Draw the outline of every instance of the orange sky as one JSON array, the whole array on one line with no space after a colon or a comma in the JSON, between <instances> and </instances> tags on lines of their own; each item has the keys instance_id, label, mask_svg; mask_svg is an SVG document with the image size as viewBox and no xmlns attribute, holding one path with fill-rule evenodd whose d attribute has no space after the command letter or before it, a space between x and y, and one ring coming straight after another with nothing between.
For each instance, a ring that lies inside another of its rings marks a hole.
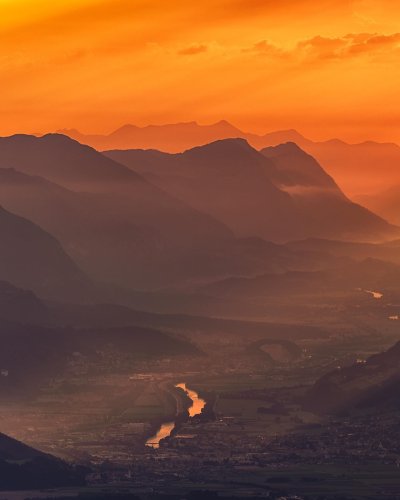
<instances>
[{"instance_id":1,"label":"orange sky","mask_svg":"<svg viewBox=\"0 0 400 500\"><path fill-rule=\"evenodd\" d=\"M17 132L42 132L66 127L79 129L84 132L107 132L125 123L145 124L196 120L204 124L225 119L246 130L261 132L282 128L295 128L311 138L320 139L336 136L353 141L371 138L400 142L400 63L400 2L393 0L203 0L199 2L186 0L0 0L0 66L1 114L0 135Z\"/></svg>"}]
</instances>

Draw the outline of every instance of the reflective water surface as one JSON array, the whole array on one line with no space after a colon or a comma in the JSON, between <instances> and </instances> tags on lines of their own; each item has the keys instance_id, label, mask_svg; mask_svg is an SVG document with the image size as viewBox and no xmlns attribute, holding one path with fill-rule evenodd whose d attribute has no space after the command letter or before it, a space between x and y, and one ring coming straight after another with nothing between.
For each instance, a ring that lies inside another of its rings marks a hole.
<instances>
[{"instance_id":1,"label":"reflective water surface","mask_svg":"<svg viewBox=\"0 0 400 500\"><path fill-rule=\"evenodd\" d=\"M201 413L206 404L205 400L199 397L197 392L187 387L185 383L180 383L175 385L175 387L182 389L192 401L192 403L188 410L189 414L189 417L193 417ZM161 440L171 435L171 434L175 427L175 422L171 421L162 424L156 434L147 439L146 445L155 449L159 448Z\"/></svg>"},{"instance_id":2,"label":"reflective water surface","mask_svg":"<svg viewBox=\"0 0 400 500\"><path fill-rule=\"evenodd\" d=\"M146 446L148 446L156 449L160 446L159 444L161 440L169 436L173 430L175 426L175 422L171 422L163 423L155 435L149 438L146 442Z\"/></svg>"},{"instance_id":3,"label":"reflective water surface","mask_svg":"<svg viewBox=\"0 0 400 500\"><path fill-rule=\"evenodd\" d=\"M206 402L202 399L199 396L197 392L188 388L185 383L181 383L176 385L176 387L183 389L191 400L192 400L192 406L188 409L190 418L200 414L205 406Z\"/></svg>"}]
</instances>

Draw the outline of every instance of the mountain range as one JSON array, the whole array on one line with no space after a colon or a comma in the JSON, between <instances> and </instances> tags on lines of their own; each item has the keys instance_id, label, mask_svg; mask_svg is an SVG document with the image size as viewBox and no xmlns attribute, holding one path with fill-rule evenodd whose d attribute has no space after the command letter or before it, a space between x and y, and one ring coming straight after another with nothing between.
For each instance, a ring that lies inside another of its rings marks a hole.
<instances>
[{"instance_id":1,"label":"mountain range","mask_svg":"<svg viewBox=\"0 0 400 500\"><path fill-rule=\"evenodd\" d=\"M185 202L221 221L233 231L237 237L258 236L268 240L283 241L313 237L374 240L387 236L395 236L397 231L380 218L348 199L335 182L314 159L293 143L287 143L257 151L245 139L225 139L175 154L162 153L150 150L121 150L104 152L107 156L139 172L151 182Z\"/></svg>"},{"instance_id":2,"label":"mountain range","mask_svg":"<svg viewBox=\"0 0 400 500\"><path fill-rule=\"evenodd\" d=\"M125 125L108 135L85 135L74 129L65 129L60 131L84 144L88 144L100 150L121 149L154 149L172 153L176 153L220 139L233 138L244 138L254 147L259 149L287 142L294 142L308 153L314 156L335 179L344 191L350 197L378 192L400 182L400 173L398 167L400 160L400 146L393 143L381 143L374 141L368 141L352 144L336 138L323 141L312 141L293 129L270 132L260 135L243 131L224 120L210 125L200 125L195 122L145 126Z\"/></svg>"},{"instance_id":3,"label":"mountain range","mask_svg":"<svg viewBox=\"0 0 400 500\"><path fill-rule=\"evenodd\" d=\"M55 293L55 297L87 300L109 300L112 294L103 295L104 285L143 290L208 282L233 276L247 276L296 270L313 270L319 266L314 256L276 243L312 237L342 239L374 240L397 237L399 230L374 214L349 200L316 160L292 142L257 151L244 139L221 140L177 154L138 150L99 152L65 136L51 134L41 137L19 135L0 139L0 201L3 206L0 219L6 239L2 240L4 271L0 278L44 296Z\"/></svg>"},{"instance_id":4,"label":"mountain range","mask_svg":"<svg viewBox=\"0 0 400 500\"><path fill-rule=\"evenodd\" d=\"M94 279L114 282L126 286L149 287L185 277L192 272L196 275L196 266L201 266L205 258L226 242L234 239L231 231L220 222L205 214L199 212L149 183L144 178L92 149L64 136L50 135L39 138L28 136L16 136L0 139L0 167L6 168L0 174L0 198L5 206L20 215L28 217L56 236L73 259Z\"/></svg>"},{"instance_id":5,"label":"mountain range","mask_svg":"<svg viewBox=\"0 0 400 500\"><path fill-rule=\"evenodd\" d=\"M0 392L3 399L30 400L55 381L78 375L129 373L140 364L170 358L179 365L179 356L201 359L211 338L222 344L231 342L236 347L247 339L328 337L324 326L337 314L339 327L346 323L356 295L356 316L380 302L361 291L380 290L394 300L381 310L386 319L395 306L400 278L400 229L347 197L330 170L325 170L308 149L312 147L295 132L277 132L261 138L242 134L225 121L205 128L190 124L161 127L125 127L106 139L99 137L90 139L102 152L59 133L40 137L23 135L0 138ZM349 411L380 404L397 408L399 343L387 352L351 367L329 373L317 381L303 401L308 410L320 412ZM83 484L83 472L0 434L0 489ZM178 153L151 149L103 149L107 145L125 146L128 142L163 149L167 143L179 149ZM201 335L203 343L201 349L196 344Z\"/></svg>"},{"instance_id":6,"label":"mountain range","mask_svg":"<svg viewBox=\"0 0 400 500\"><path fill-rule=\"evenodd\" d=\"M299 261L295 253L275 244L255 238L237 240L228 228L214 219L180 203L180 212L187 217L187 226L178 228L173 218L166 220L162 207L156 207L160 197L153 195L148 203L153 203L154 213L146 220L141 209L135 210L135 204L141 201L127 198L126 203L121 204L118 195L73 191L39 176L28 175L12 168L0 168L0 198L5 206L14 213L29 218L56 236L68 253L83 270L95 281L115 283L125 287L148 288L155 284L170 284L179 279L215 277L232 273L253 273L259 271L284 269L293 262ZM168 199L166 194L160 191L161 195ZM198 233L203 237L198 241Z\"/></svg>"}]
</instances>

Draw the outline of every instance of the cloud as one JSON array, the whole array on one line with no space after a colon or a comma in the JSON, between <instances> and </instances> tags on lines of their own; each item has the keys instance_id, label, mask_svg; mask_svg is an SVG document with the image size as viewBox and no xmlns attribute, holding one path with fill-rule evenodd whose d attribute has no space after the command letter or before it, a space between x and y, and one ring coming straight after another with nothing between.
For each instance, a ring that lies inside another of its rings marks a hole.
<instances>
[{"instance_id":1,"label":"cloud","mask_svg":"<svg viewBox=\"0 0 400 500\"><path fill-rule=\"evenodd\" d=\"M187 56L196 55L202 53L207 52L208 48L206 45L202 44L198 45L193 45L183 48L177 52L179 54L177 55Z\"/></svg>"},{"instance_id":2,"label":"cloud","mask_svg":"<svg viewBox=\"0 0 400 500\"><path fill-rule=\"evenodd\" d=\"M357 36L353 35L349 35L351 41L351 45L348 49L348 54L367 53L391 50L400 48L400 33L396 33L389 35L384 35L374 34L367 37L367 36L360 40Z\"/></svg>"},{"instance_id":3,"label":"cloud","mask_svg":"<svg viewBox=\"0 0 400 500\"><path fill-rule=\"evenodd\" d=\"M385 35L374 33L359 33L357 34L348 34L341 37L330 38L326 37L318 36L298 42L295 49L300 55L306 58L317 59L343 59L359 55L373 55L379 53L384 54L388 54L400 48L400 33L396 33L389 35Z\"/></svg>"},{"instance_id":4,"label":"cloud","mask_svg":"<svg viewBox=\"0 0 400 500\"><path fill-rule=\"evenodd\" d=\"M345 39L339 38L328 38L320 36L316 36L312 38L300 41L294 50L301 55L319 59L334 58L338 57L341 52L346 48L347 43Z\"/></svg>"},{"instance_id":5,"label":"cloud","mask_svg":"<svg viewBox=\"0 0 400 500\"><path fill-rule=\"evenodd\" d=\"M256 53L261 55L280 56L285 55L285 51L279 47L270 42L266 40L262 40L254 44L252 47L243 49L243 52L251 52Z\"/></svg>"},{"instance_id":6,"label":"cloud","mask_svg":"<svg viewBox=\"0 0 400 500\"><path fill-rule=\"evenodd\" d=\"M326 37L319 35L306 39L298 41L293 48L285 49L267 40L262 40L256 43L252 46L243 48L241 52L267 56L271 58L284 58L288 61L296 62L313 61L340 60L365 55L386 57L400 52L400 33L395 33L388 35L373 33L351 33L338 37Z\"/></svg>"}]
</instances>

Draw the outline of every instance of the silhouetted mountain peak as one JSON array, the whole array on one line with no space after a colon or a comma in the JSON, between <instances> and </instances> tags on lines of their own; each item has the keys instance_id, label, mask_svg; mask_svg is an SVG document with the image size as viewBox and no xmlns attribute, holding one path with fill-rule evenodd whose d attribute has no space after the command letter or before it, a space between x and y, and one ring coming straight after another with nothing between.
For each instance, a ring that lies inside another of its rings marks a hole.
<instances>
[{"instance_id":1,"label":"silhouetted mountain peak","mask_svg":"<svg viewBox=\"0 0 400 500\"><path fill-rule=\"evenodd\" d=\"M37 137L30 135L17 135L0 138L0 167L12 167L19 171L32 175L38 175L57 183L64 184L70 187L83 182L90 189L105 181L111 183L143 180L139 175L122 165L111 160L89 146L83 145L77 141L65 135L59 134L47 134L41 137Z\"/></svg>"},{"instance_id":2,"label":"silhouetted mountain peak","mask_svg":"<svg viewBox=\"0 0 400 500\"><path fill-rule=\"evenodd\" d=\"M66 144L72 144L74 143L79 144L79 142L67 135L60 133L50 133L39 136L28 134L16 134L6 137L0 137L0 141L5 142L12 142L23 145L40 144L40 143L55 144L59 145Z\"/></svg>"},{"instance_id":3,"label":"silhouetted mountain peak","mask_svg":"<svg viewBox=\"0 0 400 500\"><path fill-rule=\"evenodd\" d=\"M223 119L218 121L213 125L229 126L227 127L236 128L231 123L226 120Z\"/></svg>"},{"instance_id":4,"label":"silhouetted mountain peak","mask_svg":"<svg viewBox=\"0 0 400 500\"><path fill-rule=\"evenodd\" d=\"M274 162L278 172L280 173L280 180L283 185L293 185L313 187L328 188L336 190L339 195L340 191L334 180L330 177L313 157L307 153L297 144L291 141L275 146L271 146L261 150L262 154Z\"/></svg>"},{"instance_id":5,"label":"silhouetted mountain peak","mask_svg":"<svg viewBox=\"0 0 400 500\"><path fill-rule=\"evenodd\" d=\"M121 133L125 133L140 129L141 128L133 124L125 124L115 130L110 134L109 133L110 136L117 135Z\"/></svg>"},{"instance_id":6,"label":"silhouetted mountain peak","mask_svg":"<svg viewBox=\"0 0 400 500\"><path fill-rule=\"evenodd\" d=\"M211 214L232 228L237 236L260 236L278 241L309 236L353 238L362 234L362 238L369 239L373 234L375 239L381 235L390 236L395 228L347 199L333 180L312 156L307 153L297 144L290 142L256 151L245 138L224 138L174 155L132 150L106 152L107 156L139 172L150 181L200 210Z\"/></svg>"},{"instance_id":7,"label":"silhouetted mountain peak","mask_svg":"<svg viewBox=\"0 0 400 500\"><path fill-rule=\"evenodd\" d=\"M240 138L228 138L215 141L205 145L195 147L185 151L183 154L200 155L208 154L213 155L217 154L220 155L227 155L229 156L236 153L246 153L250 152L258 154L258 152L250 145L246 139Z\"/></svg>"},{"instance_id":8,"label":"silhouetted mountain peak","mask_svg":"<svg viewBox=\"0 0 400 500\"><path fill-rule=\"evenodd\" d=\"M69 144L73 143L80 144L79 142L72 138L64 134L56 133L48 133L38 138L39 140L56 142L59 144Z\"/></svg>"},{"instance_id":9,"label":"silhouetted mountain peak","mask_svg":"<svg viewBox=\"0 0 400 500\"><path fill-rule=\"evenodd\" d=\"M298 144L292 141L290 141L268 148L270 151L274 151L277 155L286 154L301 154L309 156L304 150L302 150Z\"/></svg>"},{"instance_id":10,"label":"silhouetted mountain peak","mask_svg":"<svg viewBox=\"0 0 400 500\"><path fill-rule=\"evenodd\" d=\"M237 134L242 137L243 133L240 129L236 127L226 120L221 120L209 126L219 130L220 132Z\"/></svg>"}]
</instances>

